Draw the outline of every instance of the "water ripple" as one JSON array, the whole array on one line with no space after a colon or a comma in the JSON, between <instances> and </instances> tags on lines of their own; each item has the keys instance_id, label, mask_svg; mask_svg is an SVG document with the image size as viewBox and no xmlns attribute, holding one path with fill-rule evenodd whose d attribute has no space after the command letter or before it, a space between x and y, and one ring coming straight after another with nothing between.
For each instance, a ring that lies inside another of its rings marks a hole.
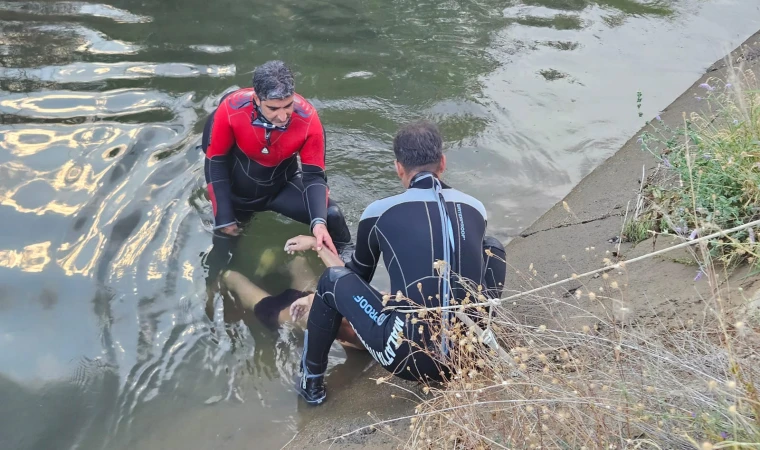
<instances>
[{"instance_id":1,"label":"water ripple","mask_svg":"<svg viewBox=\"0 0 760 450\"><path fill-rule=\"evenodd\" d=\"M120 62L118 63L76 63L63 66L51 66L40 68L0 68L0 79L21 79L62 83L87 83L113 79L137 79L159 77L179 78L204 76L217 77L231 76L235 74L235 65L218 66L214 65L209 66L179 63L158 63Z\"/></svg>"},{"instance_id":2,"label":"water ripple","mask_svg":"<svg viewBox=\"0 0 760 450\"><path fill-rule=\"evenodd\" d=\"M86 16L107 18L119 23L145 23L153 21L151 17L137 15L110 5L93 3L77 2L40 2L20 1L14 2L0 1L0 10L36 15L53 16Z\"/></svg>"}]
</instances>

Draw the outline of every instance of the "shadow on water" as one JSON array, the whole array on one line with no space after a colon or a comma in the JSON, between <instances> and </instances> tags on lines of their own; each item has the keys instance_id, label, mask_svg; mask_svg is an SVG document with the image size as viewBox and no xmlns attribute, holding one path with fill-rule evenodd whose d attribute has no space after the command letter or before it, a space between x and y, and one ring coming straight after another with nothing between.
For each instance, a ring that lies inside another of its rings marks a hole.
<instances>
[{"instance_id":1,"label":"shadow on water","mask_svg":"<svg viewBox=\"0 0 760 450\"><path fill-rule=\"evenodd\" d=\"M375 198L397 193L400 187L391 166L390 140L398 125L424 115L439 121L445 134L452 184L485 200L492 232L506 241L549 207L641 125L626 102L642 84L652 92L647 114L656 112L719 55L704 51L704 42L731 41L731 47L752 32L751 7L734 0L715 6L698 0L641 2L632 0L416 1L295 1L112 0L106 3L71 1L0 1L0 224L0 430L0 449L238 448L254 441L260 448L278 448L311 416L303 411L290 387L300 354L302 332L285 327L277 332L230 314L226 322L207 318L203 258L210 246L209 205L203 194L202 156L196 148L202 124L222 93L235 86L248 86L253 67L270 58L283 58L297 70L298 90L315 104L327 128L329 184L354 229L363 208ZM255 217L232 265L272 293L290 286L294 281L284 267L293 259L280 250L287 237L308 232L305 226L268 213ZM336 346L329 380L334 389L349 390L372 362L364 355L347 355ZM685 39L697 47L670 51ZM312 255L308 262L316 272L320 264Z\"/></svg>"}]
</instances>

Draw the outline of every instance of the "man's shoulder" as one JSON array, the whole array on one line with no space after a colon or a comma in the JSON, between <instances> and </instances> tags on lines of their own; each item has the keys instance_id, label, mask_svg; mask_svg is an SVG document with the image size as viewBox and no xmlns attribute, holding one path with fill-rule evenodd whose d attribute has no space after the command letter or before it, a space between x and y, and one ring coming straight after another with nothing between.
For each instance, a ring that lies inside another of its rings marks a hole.
<instances>
[{"instance_id":1,"label":"man's shoulder","mask_svg":"<svg viewBox=\"0 0 760 450\"><path fill-rule=\"evenodd\" d=\"M446 201L455 203L468 205L477 211L482 215L485 221L487 218L487 213L485 207L482 202L468 194L453 188L442 189L442 193Z\"/></svg>"},{"instance_id":2,"label":"man's shoulder","mask_svg":"<svg viewBox=\"0 0 760 450\"><path fill-rule=\"evenodd\" d=\"M408 189L403 193L383 198L375 201L368 206L364 211L361 218L362 220L366 218L379 217L391 208L401 205L416 202L424 202L435 201L432 191L424 189Z\"/></svg>"},{"instance_id":3,"label":"man's shoulder","mask_svg":"<svg viewBox=\"0 0 760 450\"><path fill-rule=\"evenodd\" d=\"M254 92L253 88L244 88L232 92L226 95L222 103L225 104L230 111L234 111L253 107L253 96Z\"/></svg>"},{"instance_id":4,"label":"man's shoulder","mask_svg":"<svg viewBox=\"0 0 760 450\"><path fill-rule=\"evenodd\" d=\"M294 115L308 122L309 121L316 118L318 121L318 115L315 107L307 100L297 92L294 96Z\"/></svg>"}]
</instances>

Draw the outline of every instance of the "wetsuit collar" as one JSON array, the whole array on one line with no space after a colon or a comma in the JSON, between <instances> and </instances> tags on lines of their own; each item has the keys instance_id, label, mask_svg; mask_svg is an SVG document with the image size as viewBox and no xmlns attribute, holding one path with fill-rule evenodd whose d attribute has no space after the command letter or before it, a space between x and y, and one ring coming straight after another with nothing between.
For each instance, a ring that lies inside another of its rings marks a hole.
<instances>
[{"instance_id":1,"label":"wetsuit collar","mask_svg":"<svg viewBox=\"0 0 760 450\"><path fill-rule=\"evenodd\" d=\"M428 171L424 171L416 174L411 180L409 185L409 189L414 188L425 189L429 189L433 187L434 181L437 177L434 173ZM450 188L444 182L439 180L443 189Z\"/></svg>"},{"instance_id":2,"label":"wetsuit collar","mask_svg":"<svg viewBox=\"0 0 760 450\"><path fill-rule=\"evenodd\" d=\"M273 131L286 131L290 123L290 121L283 126L279 126L275 125L267 119L265 117L261 111L259 106L254 101L253 104L254 112L253 110L251 125L262 128L270 132Z\"/></svg>"}]
</instances>

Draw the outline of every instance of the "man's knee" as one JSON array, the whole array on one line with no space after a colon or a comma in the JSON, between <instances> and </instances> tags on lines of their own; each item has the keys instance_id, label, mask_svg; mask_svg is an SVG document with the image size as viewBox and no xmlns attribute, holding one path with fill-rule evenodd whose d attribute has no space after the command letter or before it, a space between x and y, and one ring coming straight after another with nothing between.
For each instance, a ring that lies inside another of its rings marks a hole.
<instances>
[{"instance_id":1,"label":"man's knee","mask_svg":"<svg viewBox=\"0 0 760 450\"><path fill-rule=\"evenodd\" d=\"M338 224L345 221L343 213L339 206L337 204L333 204L328 207L327 212L327 219L328 223L334 222Z\"/></svg>"},{"instance_id":2,"label":"man's knee","mask_svg":"<svg viewBox=\"0 0 760 450\"><path fill-rule=\"evenodd\" d=\"M332 288L338 280L344 277L349 276L354 274L354 272L347 268L342 266L328 267L323 273L319 281L318 286L318 290L324 292L324 288L329 288L330 291Z\"/></svg>"},{"instance_id":3,"label":"man's knee","mask_svg":"<svg viewBox=\"0 0 760 450\"><path fill-rule=\"evenodd\" d=\"M331 267L326 269L321 276L318 282L316 290L316 294L320 298L333 309L336 308L336 284L339 280L349 276L355 276L354 272L344 267L340 266L341 267Z\"/></svg>"},{"instance_id":4,"label":"man's knee","mask_svg":"<svg viewBox=\"0 0 760 450\"><path fill-rule=\"evenodd\" d=\"M483 249L490 249L493 253L494 249L502 254L505 254L505 249L502 243L497 239L491 236L485 236L483 243Z\"/></svg>"},{"instance_id":5,"label":"man's knee","mask_svg":"<svg viewBox=\"0 0 760 450\"><path fill-rule=\"evenodd\" d=\"M327 227L331 236L336 243L346 243L350 241L351 237L345 218L342 211L338 205L333 202L332 201L327 210Z\"/></svg>"}]
</instances>

